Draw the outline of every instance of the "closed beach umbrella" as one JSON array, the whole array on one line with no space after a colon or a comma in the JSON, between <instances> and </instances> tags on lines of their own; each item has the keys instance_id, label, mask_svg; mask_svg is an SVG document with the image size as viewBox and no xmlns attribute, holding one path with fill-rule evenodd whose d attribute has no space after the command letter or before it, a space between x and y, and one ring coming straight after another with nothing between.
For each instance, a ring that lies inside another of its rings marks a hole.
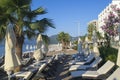
<instances>
[{"instance_id":1,"label":"closed beach umbrella","mask_svg":"<svg viewBox=\"0 0 120 80\"><path fill-rule=\"evenodd\" d=\"M120 48L119 46L117 57L117 65L120 66Z\"/></svg>"},{"instance_id":2,"label":"closed beach umbrella","mask_svg":"<svg viewBox=\"0 0 120 80\"><path fill-rule=\"evenodd\" d=\"M94 30L93 33L93 37L92 35L93 39L93 51L97 57L98 56L100 55L98 48L97 41L97 39L96 32Z\"/></svg>"},{"instance_id":3,"label":"closed beach umbrella","mask_svg":"<svg viewBox=\"0 0 120 80\"><path fill-rule=\"evenodd\" d=\"M36 50L36 45L33 46L34 50Z\"/></svg>"},{"instance_id":4,"label":"closed beach umbrella","mask_svg":"<svg viewBox=\"0 0 120 80\"><path fill-rule=\"evenodd\" d=\"M71 40L69 46L70 44L70 48L72 48L72 43Z\"/></svg>"},{"instance_id":5,"label":"closed beach umbrella","mask_svg":"<svg viewBox=\"0 0 120 80\"><path fill-rule=\"evenodd\" d=\"M43 43L41 49L43 54L47 54L48 50L48 47L44 44L46 43Z\"/></svg>"},{"instance_id":6,"label":"closed beach umbrella","mask_svg":"<svg viewBox=\"0 0 120 80\"><path fill-rule=\"evenodd\" d=\"M89 52L89 48L88 41L89 43L88 36L86 36L85 39L85 48L84 55L87 56L88 56Z\"/></svg>"},{"instance_id":7,"label":"closed beach umbrella","mask_svg":"<svg viewBox=\"0 0 120 80\"><path fill-rule=\"evenodd\" d=\"M119 38L119 42L118 45L119 43L118 49L117 60L117 64L120 68L120 23L118 27Z\"/></svg>"},{"instance_id":8,"label":"closed beach umbrella","mask_svg":"<svg viewBox=\"0 0 120 80\"><path fill-rule=\"evenodd\" d=\"M41 49L43 44L42 36L43 35L39 34L36 42L37 42L37 48L34 52L33 57L38 61L41 59L43 59L43 54Z\"/></svg>"},{"instance_id":9,"label":"closed beach umbrella","mask_svg":"<svg viewBox=\"0 0 120 80\"><path fill-rule=\"evenodd\" d=\"M86 50L90 48L88 48L88 43L89 41L87 35L85 38L85 48Z\"/></svg>"},{"instance_id":10,"label":"closed beach umbrella","mask_svg":"<svg viewBox=\"0 0 120 80\"><path fill-rule=\"evenodd\" d=\"M40 49L43 43L42 35L40 33L37 38L37 49Z\"/></svg>"},{"instance_id":11,"label":"closed beach umbrella","mask_svg":"<svg viewBox=\"0 0 120 80\"><path fill-rule=\"evenodd\" d=\"M42 49L38 49L34 51L33 57L38 61L44 58L43 54L41 50Z\"/></svg>"},{"instance_id":12,"label":"closed beach umbrella","mask_svg":"<svg viewBox=\"0 0 120 80\"><path fill-rule=\"evenodd\" d=\"M26 49L28 52L29 48L29 45L26 45Z\"/></svg>"},{"instance_id":13,"label":"closed beach umbrella","mask_svg":"<svg viewBox=\"0 0 120 80\"><path fill-rule=\"evenodd\" d=\"M82 43L80 37L78 40L78 53L81 54L82 52Z\"/></svg>"},{"instance_id":14,"label":"closed beach umbrella","mask_svg":"<svg viewBox=\"0 0 120 80\"><path fill-rule=\"evenodd\" d=\"M21 64L20 60L16 54L15 50L16 42L16 38L12 27L10 26L8 26L7 29L5 39L5 57L4 70L8 72L12 71L17 67L20 65L21 65Z\"/></svg>"},{"instance_id":15,"label":"closed beach umbrella","mask_svg":"<svg viewBox=\"0 0 120 80\"><path fill-rule=\"evenodd\" d=\"M88 44L89 40L87 35L85 38L85 42L87 42Z\"/></svg>"},{"instance_id":16,"label":"closed beach umbrella","mask_svg":"<svg viewBox=\"0 0 120 80\"><path fill-rule=\"evenodd\" d=\"M30 49L32 52L33 47L34 46L30 45Z\"/></svg>"}]
</instances>

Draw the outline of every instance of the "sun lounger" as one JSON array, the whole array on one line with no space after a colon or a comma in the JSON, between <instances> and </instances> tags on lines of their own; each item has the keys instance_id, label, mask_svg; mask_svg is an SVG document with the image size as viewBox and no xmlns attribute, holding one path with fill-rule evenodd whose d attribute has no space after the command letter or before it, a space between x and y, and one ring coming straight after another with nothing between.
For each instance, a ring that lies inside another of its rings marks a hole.
<instances>
[{"instance_id":1,"label":"sun lounger","mask_svg":"<svg viewBox=\"0 0 120 80\"><path fill-rule=\"evenodd\" d=\"M102 60L102 58L100 57L96 57L96 59L89 65L72 65L69 69L69 71L82 70L84 70L92 68L92 69L97 67L97 66Z\"/></svg>"},{"instance_id":2,"label":"sun lounger","mask_svg":"<svg viewBox=\"0 0 120 80\"><path fill-rule=\"evenodd\" d=\"M103 78L103 75L107 74L110 70L111 72L111 70L114 66L115 64L112 62L108 60L106 63L97 70L95 71L82 71L84 70L76 71L72 71L71 74L72 78L78 77L87 78L94 78L92 79L96 78L100 78L102 76Z\"/></svg>"},{"instance_id":3,"label":"sun lounger","mask_svg":"<svg viewBox=\"0 0 120 80\"><path fill-rule=\"evenodd\" d=\"M40 66L38 67L40 68L36 67L32 67L27 70L29 71L23 71L17 72L11 75L14 77L19 78L21 78L23 80L30 80L31 76L35 74L33 73L36 73L36 70L38 75L43 69L44 69L47 64L48 63L45 63Z\"/></svg>"},{"instance_id":4,"label":"sun lounger","mask_svg":"<svg viewBox=\"0 0 120 80\"><path fill-rule=\"evenodd\" d=\"M37 74L41 73L47 65L47 63L45 63L40 66L38 71Z\"/></svg>"},{"instance_id":5,"label":"sun lounger","mask_svg":"<svg viewBox=\"0 0 120 80\"><path fill-rule=\"evenodd\" d=\"M14 77L19 78L23 80L30 80L30 79L33 74L32 72L28 71L19 71L21 72L17 72L12 75L12 76L16 76Z\"/></svg>"},{"instance_id":6,"label":"sun lounger","mask_svg":"<svg viewBox=\"0 0 120 80\"><path fill-rule=\"evenodd\" d=\"M106 80L120 80L120 67L116 69Z\"/></svg>"},{"instance_id":7,"label":"sun lounger","mask_svg":"<svg viewBox=\"0 0 120 80\"><path fill-rule=\"evenodd\" d=\"M42 69L43 71L43 69L47 63L42 63L39 62L32 64L27 67L23 68L23 71L18 72L13 74L12 76L15 76L17 78L21 78L26 80L30 80L31 76L35 74L34 73L40 72Z\"/></svg>"},{"instance_id":8,"label":"sun lounger","mask_svg":"<svg viewBox=\"0 0 120 80\"><path fill-rule=\"evenodd\" d=\"M68 64L72 65L79 65L83 64L81 65L85 64L89 64L95 57L95 55L94 54L90 54L86 59L85 57L85 61L78 61L74 60Z\"/></svg>"},{"instance_id":9,"label":"sun lounger","mask_svg":"<svg viewBox=\"0 0 120 80\"><path fill-rule=\"evenodd\" d=\"M41 72L46 68L47 64L48 63L43 63L45 64L42 64L39 68L37 72L33 78L33 80L37 80L45 75Z\"/></svg>"},{"instance_id":10,"label":"sun lounger","mask_svg":"<svg viewBox=\"0 0 120 80\"><path fill-rule=\"evenodd\" d=\"M31 63L32 59L33 58L24 58L22 62L21 60L21 62L23 66L27 66Z\"/></svg>"}]
</instances>

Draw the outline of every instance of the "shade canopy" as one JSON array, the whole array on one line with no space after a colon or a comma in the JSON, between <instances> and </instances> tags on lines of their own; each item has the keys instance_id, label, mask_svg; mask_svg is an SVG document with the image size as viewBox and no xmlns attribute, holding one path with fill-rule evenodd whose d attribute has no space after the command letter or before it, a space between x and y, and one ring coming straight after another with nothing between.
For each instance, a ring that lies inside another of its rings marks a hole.
<instances>
[{"instance_id":1,"label":"shade canopy","mask_svg":"<svg viewBox=\"0 0 120 80\"><path fill-rule=\"evenodd\" d=\"M9 25L7 28L5 39L5 60L4 67L5 71L12 71L17 67L20 65L21 65L21 64L20 60L16 54L15 48L16 44L16 38L13 30L12 25Z\"/></svg>"}]
</instances>

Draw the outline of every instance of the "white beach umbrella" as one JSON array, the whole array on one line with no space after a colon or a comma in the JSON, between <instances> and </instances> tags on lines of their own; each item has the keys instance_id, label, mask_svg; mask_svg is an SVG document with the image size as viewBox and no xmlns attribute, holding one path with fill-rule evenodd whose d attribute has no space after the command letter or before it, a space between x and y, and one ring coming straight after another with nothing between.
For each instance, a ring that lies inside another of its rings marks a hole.
<instances>
[{"instance_id":1,"label":"white beach umbrella","mask_svg":"<svg viewBox=\"0 0 120 80\"><path fill-rule=\"evenodd\" d=\"M71 49L72 47L72 42L70 40L70 44L69 45Z\"/></svg>"},{"instance_id":2,"label":"white beach umbrella","mask_svg":"<svg viewBox=\"0 0 120 80\"><path fill-rule=\"evenodd\" d=\"M78 40L78 53L80 54L82 51L82 42L80 38Z\"/></svg>"},{"instance_id":3,"label":"white beach umbrella","mask_svg":"<svg viewBox=\"0 0 120 80\"><path fill-rule=\"evenodd\" d=\"M95 31L93 31L93 37L92 35L93 39L93 51L97 57L98 56L100 55L98 48L97 41L97 36Z\"/></svg>"},{"instance_id":4,"label":"white beach umbrella","mask_svg":"<svg viewBox=\"0 0 120 80\"><path fill-rule=\"evenodd\" d=\"M4 70L8 72L10 72L14 70L14 69L20 65L21 65L21 64L20 60L16 54L15 50L16 42L16 38L12 27L11 26L10 24L7 28L5 39L5 57Z\"/></svg>"},{"instance_id":5,"label":"white beach umbrella","mask_svg":"<svg viewBox=\"0 0 120 80\"><path fill-rule=\"evenodd\" d=\"M88 36L85 37L85 42L89 42Z\"/></svg>"},{"instance_id":6,"label":"white beach umbrella","mask_svg":"<svg viewBox=\"0 0 120 80\"><path fill-rule=\"evenodd\" d=\"M92 38L94 44L95 43L97 42L97 36L95 30L94 30L92 34Z\"/></svg>"},{"instance_id":7,"label":"white beach umbrella","mask_svg":"<svg viewBox=\"0 0 120 80\"><path fill-rule=\"evenodd\" d=\"M41 49L43 44L42 36L43 35L39 34L36 42L37 42L37 48L34 52L33 56L37 61L41 59L43 59L43 54Z\"/></svg>"},{"instance_id":8,"label":"white beach umbrella","mask_svg":"<svg viewBox=\"0 0 120 80\"><path fill-rule=\"evenodd\" d=\"M38 61L44 58L43 54L41 50L42 49L38 49L34 51L33 57Z\"/></svg>"},{"instance_id":9,"label":"white beach umbrella","mask_svg":"<svg viewBox=\"0 0 120 80\"><path fill-rule=\"evenodd\" d=\"M86 50L89 49L88 42L89 42L88 37L87 35L85 38L85 48Z\"/></svg>"},{"instance_id":10,"label":"white beach umbrella","mask_svg":"<svg viewBox=\"0 0 120 80\"><path fill-rule=\"evenodd\" d=\"M60 44L58 41L58 46L59 48Z\"/></svg>"},{"instance_id":11,"label":"white beach umbrella","mask_svg":"<svg viewBox=\"0 0 120 80\"><path fill-rule=\"evenodd\" d=\"M43 54L47 54L48 50L48 47L44 44L46 43L42 44L41 49Z\"/></svg>"},{"instance_id":12,"label":"white beach umbrella","mask_svg":"<svg viewBox=\"0 0 120 80\"><path fill-rule=\"evenodd\" d=\"M33 48L33 47L34 46L30 45L30 49L32 52Z\"/></svg>"},{"instance_id":13,"label":"white beach umbrella","mask_svg":"<svg viewBox=\"0 0 120 80\"><path fill-rule=\"evenodd\" d=\"M117 57L117 65L120 66L120 48L119 46Z\"/></svg>"},{"instance_id":14,"label":"white beach umbrella","mask_svg":"<svg viewBox=\"0 0 120 80\"><path fill-rule=\"evenodd\" d=\"M40 33L37 38L37 49L40 49L43 43L42 35Z\"/></svg>"},{"instance_id":15,"label":"white beach umbrella","mask_svg":"<svg viewBox=\"0 0 120 80\"><path fill-rule=\"evenodd\" d=\"M117 64L120 68L120 23L118 28L119 38L119 46L117 58Z\"/></svg>"},{"instance_id":16,"label":"white beach umbrella","mask_svg":"<svg viewBox=\"0 0 120 80\"><path fill-rule=\"evenodd\" d=\"M28 52L29 48L29 45L26 45L26 49Z\"/></svg>"},{"instance_id":17,"label":"white beach umbrella","mask_svg":"<svg viewBox=\"0 0 120 80\"><path fill-rule=\"evenodd\" d=\"M36 50L36 45L33 46L34 50Z\"/></svg>"}]
</instances>

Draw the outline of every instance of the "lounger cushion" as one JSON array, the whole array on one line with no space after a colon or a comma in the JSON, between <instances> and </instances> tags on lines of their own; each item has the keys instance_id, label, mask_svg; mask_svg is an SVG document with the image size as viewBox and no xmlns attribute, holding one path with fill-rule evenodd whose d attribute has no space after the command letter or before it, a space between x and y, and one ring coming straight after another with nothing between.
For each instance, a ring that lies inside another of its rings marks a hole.
<instances>
[{"instance_id":1,"label":"lounger cushion","mask_svg":"<svg viewBox=\"0 0 120 80\"><path fill-rule=\"evenodd\" d=\"M69 69L69 71L72 71L82 69L86 69L86 68L83 64L82 66L78 65L72 65Z\"/></svg>"},{"instance_id":2,"label":"lounger cushion","mask_svg":"<svg viewBox=\"0 0 120 80\"><path fill-rule=\"evenodd\" d=\"M99 75L100 74L96 71L86 71L83 75L82 73L82 77L93 77L97 78Z\"/></svg>"},{"instance_id":3,"label":"lounger cushion","mask_svg":"<svg viewBox=\"0 0 120 80\"><path fill-rule=\"evenodd\" d=\"M96 71L100 74L105 74L114 67L115 64L109 60L108 60L105 64Z\"/></svg>"},{"instance_id":4,"label":"lounger cushion","mask_svg":"<svg viewBox=\"0 0 120 80\"><path fill-rule=\"evenodd\" d=\"M32 72L24 71L26 72L23 71L19 71L21 72L17 72L13 74L14 76L22 78L26 80L29 80L33 74Z\"/></svg>"},{"instance_id":5,"label":"lounger cushion","mask_svg":"<svg viewBox=\"0 0 120 80\"><path fill-rule=\"evenodd\" d=\"M108 60L105 64L96 71L82 71L84 70L76 71L71 71L71 75L73 78L76 77L89 77L96 78L101 75L107 74L114 66L115 64L112 62Z\"/></svg>"},{"instance_id":6,"label":"lounger cushion","mask_svg":"<svg viewBox=\"0 0 120 80\"><path fill-rule=\"evenodd\" d=\"M72 71L71 74L72 78L79 77L83 76L81 75L83 74L87 71Z\"/></svg>"},{"instance_id":7,"label":"lounger cushion","mask_svg":"<svg viewBox=\"0 0 120 80\"><path fill-rule=\"evenodd\" d=\"M102 61L102 58L101 57L97 57L90 65L72 65L69 69L69 71L80 70L85 70L89 68L93 68L98 66L97 65Z\"/></svg>"},{"instance_id":8,"label":"lounger cushion","mask_svg":"<svg viewBox=\"0 0 120 80\"><path fill-rule=\"evenodd\" d=\"M88 64L95 58L94 54L90 54L86 59L86 61L81 61L77 60L79 61L73 60L70 62L69 63L70 65L73 64L71 65L75 64L79 65Z\"/></svg>"},{"instance_id":9,"label":"lounger cushion","mask_svg":"<svg viewBox=\"0 0 120 80\"><path fill-rule=\"evenodd\" d=\"M112 76L110 76L105 80L120 80L120 67L114 71L111 75Z\"/></svg>"}]
</instances>

